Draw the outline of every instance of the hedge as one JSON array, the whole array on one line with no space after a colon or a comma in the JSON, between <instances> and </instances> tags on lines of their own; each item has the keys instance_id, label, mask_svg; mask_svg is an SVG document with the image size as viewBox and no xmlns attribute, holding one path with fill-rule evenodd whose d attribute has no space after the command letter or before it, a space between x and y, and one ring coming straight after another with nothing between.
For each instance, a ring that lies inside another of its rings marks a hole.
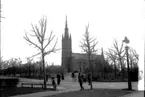
<instances>
[{"instance_id":1,"label":"hedge","mask_svg":"<svg viewBox=\"0 0 145 97\"><path fill-rule=\"evenodd\" d=\"M4 78L0 78L0 86L5 87L16 87L19 81L19 79L17 78L9 77L11 78L7 77L2 77Z\"/></svg>"}]
</instances>

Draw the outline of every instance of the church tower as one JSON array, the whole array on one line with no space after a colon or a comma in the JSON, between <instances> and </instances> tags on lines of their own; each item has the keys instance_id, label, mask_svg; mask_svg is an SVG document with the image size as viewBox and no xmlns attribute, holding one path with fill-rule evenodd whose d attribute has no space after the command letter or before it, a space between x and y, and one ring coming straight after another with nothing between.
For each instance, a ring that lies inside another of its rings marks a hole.
<instances>
[{"instance_id":1,"label":"church tower","mask_svg":"<svg viewBox=\"0 0 145 97\"><path fill-rule=\"evenodd\" d=\"M71 70L71 66L72 60L71 55L72 57L72 49L71 44L72 46L71 39L71 35L69 34L67 22L67 17L66 15L66 19L65 28L64 35L62 35L62 64L60 65L63 65L61 66L65 68L67 72L70 72Z\"/></svg>"}]
</instances>

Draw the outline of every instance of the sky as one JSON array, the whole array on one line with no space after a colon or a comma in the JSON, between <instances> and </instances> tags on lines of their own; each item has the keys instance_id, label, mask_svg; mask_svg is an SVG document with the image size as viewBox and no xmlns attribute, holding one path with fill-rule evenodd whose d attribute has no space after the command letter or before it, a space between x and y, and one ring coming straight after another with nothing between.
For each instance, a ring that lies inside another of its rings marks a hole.
<instances>
[{"instance_id":1,"label":"sky","mask_svg":"<svg viewBox=\"0 0 145 97\"><path fill-rule=\"evenodd\" d=\"M126 35L130 41L128 45L136 50L139 55L139 65L141 70L144 70L144 48L145 42L144 38L145 34L145 0L1 0L2 7L1 9L2 13L1 13L4 18L1 19L1 45L2 59L7 60L11 58L21 58L24 63L27 57L29 57L39 52L32 46L31 46L24 40L25 32L31 33L32 27L31 29L31 24L38 24L38 22L43 16L47 16L47 22L48 20L47 31L48 36L52 29L58 41L56 48L61 48L61 39L63 32L64 34L65 23L66 15L68 22L69 33L71 33L72 39L72 51L76 53L83 53L79 45L85 31L85 27L89 24L89 31L91 36L97 37L98 43L97 48L99 52L102 47L105 51L113 45L113 39L117 39L120 44ZM54 63L60 65L61 63L61 50L47 56L45 59L48 64ZM39 56L34 59L39 61ZM140 84L141 87L145 85Z\"/></svg>"},{"instance_id":2,"label":"sky","mask_svg":"<svg viewBox=\"0 0 145 97\"><path fill-rule=\"evenodd\" d=\"M3 60L7 60L11 58L21 58L24 62L28 56L29 57L39 52L34 47L29 45L29 43L24 40L25 32L31 33L32 27L31 29L31 24L38 24L40 19L44 16L46 16L48 21L47 30L48 35L52 30L57 38L54 39L58 38L58 42L56 48L61 48L61 37L64 32L66 16L68 23L69 33L71 33L72 39L72 51L78 53L83 53L79 46L85 32L85 27L89 24L89 31L91 36L97 37L98 44L96 48L97 48L99 52L102 46L104 50L106 50L113 45L113 39L117 39L120 43L126 35L130 41L129 46L135 49L138 53L143 55L144 47L144 43L145 21L145 4L144 0L1 0L2 8L2 16L6 18L1 18L1 49ZM45 59L49 65L52 63L61 65L61 50L47 56ZM39 57L34 58L39 60Z\"/></svg>"}]
</instances>

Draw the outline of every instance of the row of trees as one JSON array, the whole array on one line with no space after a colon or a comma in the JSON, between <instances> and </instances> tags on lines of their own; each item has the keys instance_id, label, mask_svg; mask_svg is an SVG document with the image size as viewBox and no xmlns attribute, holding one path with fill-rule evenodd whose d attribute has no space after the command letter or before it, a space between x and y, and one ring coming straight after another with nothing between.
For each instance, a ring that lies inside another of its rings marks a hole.
<instances>
[{"instance_id":1,"label":"row of trees","mask_svg":"<svg viewBox=\"0 0 145 97\"><path fill-rule=\"evenodd\" d=\"M127 79L127 62L125 48L123 41L122 41L120 46L118 42L118 41L115 39L113 43L113 46L106 51L105 52L102 50L103 55L104 53L105 59L106 59L104 63L102 63L102 66L101 75L104 79L106 74L107 75L109 73L113 74L114 78L112 79L116 79L118 76L122 78L121 79L123 82L126 77ZM88 62L90 67L89 70L92 74L92 76L95 76L93 70L93 64L91 62L91 58L93 54L97 54L98 49L97 51L96 47L98 43L97 39L93 37L90 37L88 29L89 28L89 24L87 27L86 25L86 31L81 42L81 45L80 46L84 52L88 55ZM137 77L138 77L138 63L139 57L137 53L134 49L130 47L129 50L129 63L132 76L133 75Z\"/></svg>"},{"instance_id":2,"label":"row of trees","mask_svg":"<svg viewBox=\"0 0 145 97\"><path fill-rule=\"evenodd\" d=\"M35 62L31 59L27 58L27 62L24 64L22 64L22 62L20 58L19 59L15 58L14 58L11 59L6 61L2 61L1 64L2 68L3 67L1 71L2 74L6 76L18 76L22 77L37 78L43 78L44 75L43 74L44 70L43 72L42 61ZM49 66L47 65L45 69L46 69L46 74L50 75L50 76L59 72L65 73L63 72L65 72L63 68L61 66L52 64Z\"/></svg>"},{"instance_id":3,"label":"row of trees","mask_svg":"<svg viewBox=\"0 0 145 97\"><path fill-rule=\"evenodd\" d=\"M115 78L118 76L117 73L118 69L120 72L121 80L124 81L124 79L127 74L127 58L124 45L122 41L121 45L120 47L117 41L118 40L114 40L113 47L108 49L108 51L104 53L106 53L106 58L107 60L112 66L114 70L114 74ZM130 71L133 72L131 73L136 72L137 75L138 73L138 60L139 60L137 52L132 48L130 46L129 51L129 63Z\"/></svg>"}]
</instances>

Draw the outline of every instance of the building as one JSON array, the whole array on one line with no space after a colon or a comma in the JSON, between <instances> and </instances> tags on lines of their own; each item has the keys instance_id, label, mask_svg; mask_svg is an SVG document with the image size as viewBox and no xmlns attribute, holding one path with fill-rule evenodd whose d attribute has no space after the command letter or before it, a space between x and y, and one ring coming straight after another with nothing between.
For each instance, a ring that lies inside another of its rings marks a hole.
<instances>
[{"instance_id":1,"label":"building","mask_svg":"<svg viewBox=\"0 0 145 97\"><path fill-rule=\"evenodd\" d=\"M66 16L65 30L63 35L62 36L62 65L61 63L62 67L64 67L65 68L67 72L78 71L82 71L82 72L87 69L89 69L88 60L88 56L86 54L78 53L73 53L72 50L72 42L71 33L70 35L67 23L67 18ZM105 60L104 58L103 51L102 54L98 55L92 55L92 59L91 61L93 64L93 71L98 71L102 69L103 68L103 64Z\"/></svg>"}]
</instances>

